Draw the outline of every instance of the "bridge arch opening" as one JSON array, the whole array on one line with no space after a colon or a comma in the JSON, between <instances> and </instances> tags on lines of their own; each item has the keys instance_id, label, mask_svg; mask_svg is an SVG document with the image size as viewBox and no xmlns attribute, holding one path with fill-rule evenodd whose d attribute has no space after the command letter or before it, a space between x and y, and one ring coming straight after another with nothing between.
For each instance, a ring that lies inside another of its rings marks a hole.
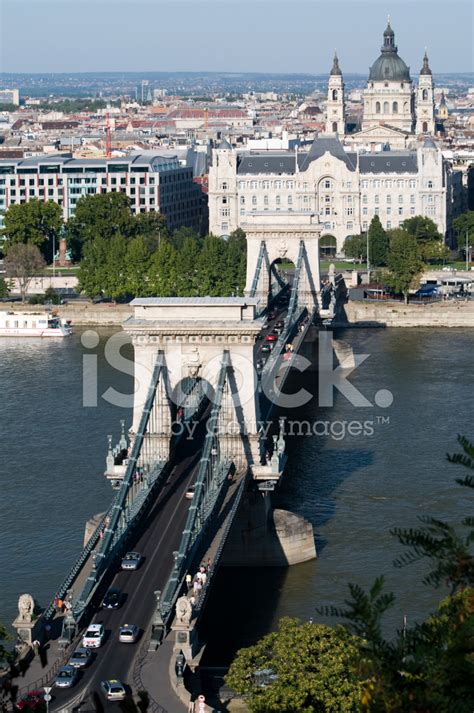
<instances>
[{"instance_id":1,"label":"bridge arch opening","mask_svg":"<svg viewBox=\"0 0 474 713\"><path fill-rule=\"evenodd\" d=\"M170 395L172 416L175 420L179 420L192 417L202 403L204 398L206 403L213 401L215 394L215 389L207 380L198 376L188 376L182 378L175 386L172 390Z\"/></svg>"},{"instance_id":2,"label":"bridge arch opening","mask_svg":"<svg viewBox=\"0 0 474 713\"><path fill-rule=\"evenodd\" d=\"M321 237L320 242L320 255L323 257L335 257L337 250L337 242L336 237L330 234L326 234Z\"/></svg>"}]
</instances>

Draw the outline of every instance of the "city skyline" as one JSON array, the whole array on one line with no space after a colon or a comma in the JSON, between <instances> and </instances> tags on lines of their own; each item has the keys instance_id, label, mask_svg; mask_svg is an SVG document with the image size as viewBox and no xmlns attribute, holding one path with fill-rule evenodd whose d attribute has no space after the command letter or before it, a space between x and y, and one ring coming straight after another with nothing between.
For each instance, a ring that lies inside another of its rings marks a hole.
<instances>
[{"instance_id":1,"label":"city skyline","mask_svg":"<svg viewBox=\"0 0 474 713\"><path fill-rule=\"evenodd\" d=\"M452 4L448 14L445 5L438 3L396 1L383 8L375 3L338 2L332 4L278 1L270 5L268 1L236 3L232 0L217 3L212 0L201 5L198 13L194 3L183 1L151 3L147 0L114 4L106 0L95 4L87 0L78 3L35 0L19 3L14 0L3 0L0 4L1 44L0 71L9 73L151 71L176 72L194 71L232 73L260 72L320 74L330 70L333 52L337 48L343 73L365 74L378 55L389 12L400 55L410 67L412 78L418 74L426 45L434 73L471 72L474 67L472 34L473 14L471 3L462 1ZM53 40L45 42L49 32Z\"/></svg>"}]
</instances>

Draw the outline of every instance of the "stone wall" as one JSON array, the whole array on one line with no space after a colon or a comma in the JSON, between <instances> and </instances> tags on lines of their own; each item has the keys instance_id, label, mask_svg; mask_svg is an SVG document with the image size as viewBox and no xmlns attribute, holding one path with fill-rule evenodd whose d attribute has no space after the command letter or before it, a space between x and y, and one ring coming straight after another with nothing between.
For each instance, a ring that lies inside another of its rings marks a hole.
<instances>
[{"instance_id":1,"label":"stone wall","mask_svg":"<svg viewBox=\"0 0 474 713\"><path fill-rule=\"evenodd\" d=\"M222 562L223 566L273 566L288 566L316 558L316 550L312 525L302 517L294 513L278 509L272 510L269 497L259 492L247 492L234 520L223 554Z\"/></svg>"},{"instance_id":2,"label":"stone wall","mask_svg":"<svg viewBox=\"0 0 474 713\"><path fill-rule=\"evenodd\" d=\"M404 304L392 302L361 302L349 301L344 308L344 317L339 319L333 326L338 327L455 327L474 328L474 301L455 301L437 302L429 304Z\"/></svg>"},{"instance_id":3,"label":"stone wall","mask_svg":"<svg viewBox=\"0 0 474 713\"><path fill-rule=\"evenodd\" d=\"M133 310L128 304L100 303L96 304L89 302L76 301L71 301L63 305L52 306L52 310L60 316L71 321L72 326L85 326L89 325L102 326L121 326L125 320L132 316ZM25 313L40 312L46 311L44 305L31 305L18 302L0 303L0 309L3 310Z\"/></svg>"}]
</instances>

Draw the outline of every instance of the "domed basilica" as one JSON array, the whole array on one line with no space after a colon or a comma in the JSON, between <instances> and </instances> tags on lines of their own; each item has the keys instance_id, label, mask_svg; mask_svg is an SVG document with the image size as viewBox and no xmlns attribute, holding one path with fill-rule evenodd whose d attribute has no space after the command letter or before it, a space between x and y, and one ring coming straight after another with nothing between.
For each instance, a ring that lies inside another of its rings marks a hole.
<instances>
[{"instance_id":1,"label":"domed basilica","mask_svg":"<svg viewBox=\"0 0 474 713\"><path fill-rule=\"evenodd\" d=\"M347 143L389 142L391 146L406 147L410 139L421 134L433 134L435 126L434 91L433 79L426 52L423 59L423 64L419 74L418 87L414 88L409 68L399 55L395 40L395 34L389 22L383 34L383 42L380 55L370 67L369 75L363 98L363 116L360 130L352 134L347 134L343 77L336 54L329 77L326 125L326 132L331 133L338 133L340 137L345 137Z\"/></svg>"}]
</instances>

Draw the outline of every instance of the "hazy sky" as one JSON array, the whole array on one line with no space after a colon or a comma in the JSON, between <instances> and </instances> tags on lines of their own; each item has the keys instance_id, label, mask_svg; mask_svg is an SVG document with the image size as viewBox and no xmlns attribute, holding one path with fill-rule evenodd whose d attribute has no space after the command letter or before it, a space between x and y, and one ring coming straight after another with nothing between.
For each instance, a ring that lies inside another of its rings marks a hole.
<instances>
[{"instance_id":1,"label":"hazy sky","mask_svg":"<svg viewBox=\"0 0 474 713\"><path fill-rule=\"evenodd\" d=\"M433 72L473 71L473 1L390 0L392 2L347 0L306 1L294 0L171 0L0 0L0 71L13 72L142 71L183 71L198 70L244 72L248 71L321 73L329 71L334 47L338 50L342 71L367 73L368 68L378 55L387 16L390 12L400 54L415 74L420 70L424 46L428 47Z\"/></svg>"}]
</instances>

